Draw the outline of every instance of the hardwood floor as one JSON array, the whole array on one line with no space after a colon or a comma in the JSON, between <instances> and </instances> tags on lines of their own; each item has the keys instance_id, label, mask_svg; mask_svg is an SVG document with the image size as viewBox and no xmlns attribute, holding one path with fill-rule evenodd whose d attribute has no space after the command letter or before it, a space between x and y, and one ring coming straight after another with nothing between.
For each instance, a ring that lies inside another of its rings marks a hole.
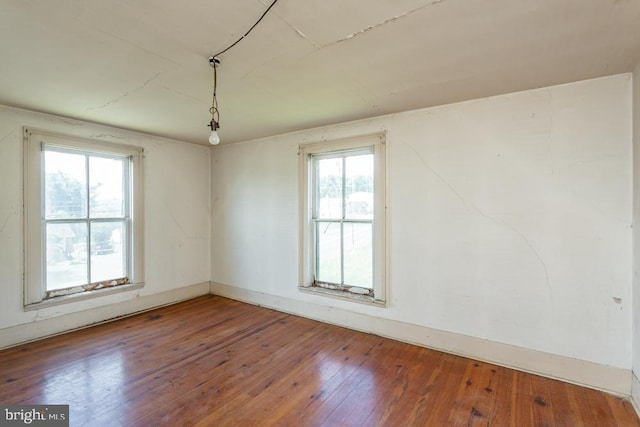
<instances>
[{"instance_id":1,"label":"hardwood floor","mask_svg":"<svg viewBox=\"0 0 640 427\"><path fill-rule=\"evenodd\" d=\"M192 425L211 426L283 425L288 426L408 426L640 426L639 421L629 401L597 391L305 319L219 297L206 296L103 325L0 351L0 404L69 404L71 425L112 426Z\"/></svg>"}]
</instances>

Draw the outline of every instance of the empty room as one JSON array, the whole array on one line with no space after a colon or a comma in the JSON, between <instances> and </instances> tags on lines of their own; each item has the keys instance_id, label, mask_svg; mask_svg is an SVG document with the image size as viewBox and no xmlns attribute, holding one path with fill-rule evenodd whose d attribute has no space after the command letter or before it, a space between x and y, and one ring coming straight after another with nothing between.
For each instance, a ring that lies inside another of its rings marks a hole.
<instances>
[{"instance_id":1,"label":"empty room","mask_svg":"<svg viewBox=\"0 0 640 427\"><path fill-rule=\"evenodd\" d=\"M0 15L0 425L143 426L640 426L640 1L636 0L307 0L194 0L189 2L134 0L1 0Z\"/></svg>"}]
</instances>

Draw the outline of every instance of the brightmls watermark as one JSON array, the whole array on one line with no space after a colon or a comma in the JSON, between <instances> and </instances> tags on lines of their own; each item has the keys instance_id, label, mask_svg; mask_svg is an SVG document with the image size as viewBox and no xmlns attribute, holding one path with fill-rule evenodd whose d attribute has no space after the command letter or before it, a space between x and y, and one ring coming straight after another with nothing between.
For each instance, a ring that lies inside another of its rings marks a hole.
<instances>
[{"instance_id":1,"label":"brightmls watermark","mask_svg":"<svg viewBox=\"0 0 640 427\"><path fill-rule=\"evenodd\" d=\"M55 427L69 427L69 405L0 405L0 427L24 426Z\"/></svg>"}]
</instances>

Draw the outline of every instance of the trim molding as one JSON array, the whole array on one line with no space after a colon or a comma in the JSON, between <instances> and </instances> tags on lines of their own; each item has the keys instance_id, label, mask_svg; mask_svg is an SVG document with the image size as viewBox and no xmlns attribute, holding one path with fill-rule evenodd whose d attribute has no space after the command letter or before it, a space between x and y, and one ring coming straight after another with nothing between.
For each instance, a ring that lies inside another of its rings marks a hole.
<instances>
[{"instance_id":1,"label":"trim molding","mask_svg":"<svg viewBox=\"0 0 640 427\"><path fill-rule=\"evenodd\" d=\"M39 321L27 323L0 329L0 349L6 348L51 336L73 331L120 318L136 314L166 305L172 304L199 296L209 294L210 286L208 281L197 284L115 303L99 307L67 314Z\"/></svg>"},{"instance_id":2,"label":"trim molding","mask_svg":"<svg viewBox=\"0 0 640 427\"><path fill-rule=\"evenodd\" d=\"M631 396L630 401L635 410L640 418L640 381L634 372L632 375L632 381Z\"/></svg>"},{"instance_id":3,"label":"trim molding","mask_svg":"<svg viewBox=\"0 0 640 427\"><path fill-rule=\"evenodd\" d=\"M211 293L217 295L332 324L384 337L502 366L612 393L629 398L640 417L640 380L629 370L490 341L403 322L368 315L328 306L287 298L213 282L203 282L189 286L47 319L0 329L0 349L2 349L121 318Z\"/></svg>"},{"instance_id":4,"label":"trim molding","mask_svg":"<svg viewBox=\"0 0 640 427\"><path fill-rule=\"evenodd\" d=\"M335 307L325 306L217 283L211 281L210 292L213 294L324 322L380 336L506 367L628 397L632 389L632 374L630 370L615 367L491 341L417 325L344 310ZM636 378L634 382L637 386L635 395L640 407L640 383Z\"/></svg>"}]
</instances>

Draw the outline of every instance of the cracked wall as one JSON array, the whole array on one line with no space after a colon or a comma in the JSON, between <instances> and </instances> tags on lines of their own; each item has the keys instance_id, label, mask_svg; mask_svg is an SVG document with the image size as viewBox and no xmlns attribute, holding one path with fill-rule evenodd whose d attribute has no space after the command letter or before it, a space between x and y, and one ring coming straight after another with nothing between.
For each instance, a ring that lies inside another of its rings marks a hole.
<instances>
[{"instance_id":1,"label":"cracked wall","mask_svg":"<svg viewBox=\"0 0 640 427\"><path fill-rule=\"evenodd\" d=\"M7 107L0 106L0 288L4 292L0 302L0 348L22 341L61 331L108 319L116 315L121 308L156 301L159 295L173 294L183 288L204 283L207 290L210 271L209 198L209 148L99 125ZM145 284L143 288L30 311L23 310L23 190L22 127L27 126L82 138L143 147L145 151L144 169L145 217ZM108 313L102 318L97 313ZM46 324L37 322L46 319Z\"/></svg>"},{"instance_id":2,"label":"cracked wall","mask_svg":"<svg viewBox=\"0 0 640 427\"><path fill-rule=\"evenodd\" d=\"M223 147L213 152L212 281L239 288L345 310L625 369L631 367L631 78L627 74L391 115ZM298 234L291 230L298 223L297 144L373 133L386 130L388 190L388 307L379 308L297 293ZM270 224L259 232L245 224Z\"/></svg>"}]
</instances>

